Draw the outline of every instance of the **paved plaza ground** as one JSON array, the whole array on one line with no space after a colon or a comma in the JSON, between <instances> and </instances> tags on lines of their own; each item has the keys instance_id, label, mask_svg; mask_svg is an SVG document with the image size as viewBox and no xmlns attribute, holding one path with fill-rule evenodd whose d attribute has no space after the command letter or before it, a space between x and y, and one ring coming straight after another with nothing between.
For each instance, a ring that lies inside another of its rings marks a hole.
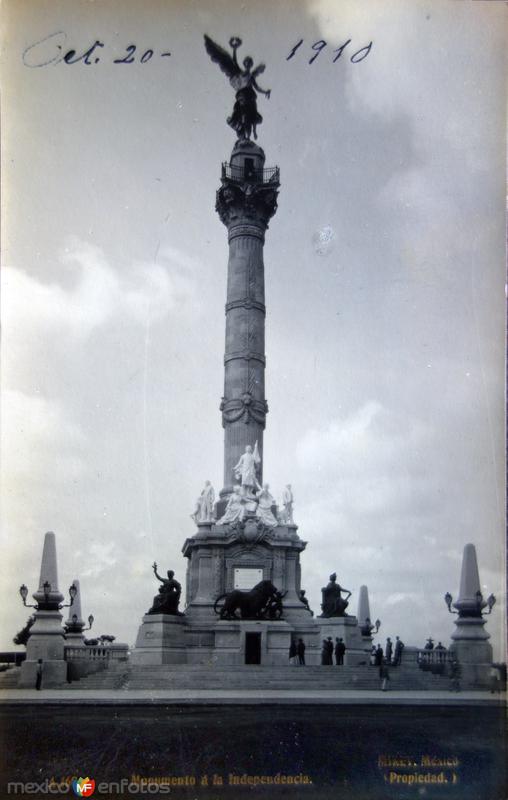
<instances>
[{"instance_id":1,"label":"paved plaza ground","mask_svg":"<svg viewBox=\"0 0 508 800\"><path fill-rule=\"evenodd\" d=\"M177 699L124 697L88 697L88 704L73 692L72 705L64 701L65 692L38 692L40 703L33 704L34 693L16 691L17 702L13 702L5 691L0 709L4 757L0 789L1 797L7 796L7 781L60 781L68 776L89 777L101 782L163 777L174 782L166 796L200 800L242 797L353 800L414 799L505 800L506 792L504 736L505 710L503 701L484 692L442 697L389 697L378 692L364 693L361 700L351 692L336 693L334 703L325 697L308 700L305 696L276 704L262 697L250 697L250 705L230 697L230 704ZM135 787L113 788L112 796L134 796Z\"/></svg>"}]
</instances>

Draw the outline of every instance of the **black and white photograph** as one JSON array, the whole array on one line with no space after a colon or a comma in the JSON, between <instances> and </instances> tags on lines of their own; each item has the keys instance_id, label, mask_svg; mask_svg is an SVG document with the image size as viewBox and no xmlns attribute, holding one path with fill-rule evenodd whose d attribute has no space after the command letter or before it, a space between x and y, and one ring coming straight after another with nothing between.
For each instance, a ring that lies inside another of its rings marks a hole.
<instances>
[{"instance_id":1,"label":"black and white photograph","mask_svg":"<svg viewBox=\"0 0 508 800\"><path fill-rule=\"evenodd\" d=\"M1 797L168 796L185 800L256 797L268 800L503 800L506 796L506 465L505 424L506 280L506 3L491 0L3 0L1 11L2 270L1 275L1 521L4 564L0 606Z\"/></svg>"}]
</instances>

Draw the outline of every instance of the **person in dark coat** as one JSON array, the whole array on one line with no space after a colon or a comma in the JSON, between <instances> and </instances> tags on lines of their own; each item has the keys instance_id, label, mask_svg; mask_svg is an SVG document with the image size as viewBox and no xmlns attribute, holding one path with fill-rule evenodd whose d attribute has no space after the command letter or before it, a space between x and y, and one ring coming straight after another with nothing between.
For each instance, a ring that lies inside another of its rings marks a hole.
<instances>
[{"instance_id":1,"label":"person in dark coat","mask_svg":"<svg viewBox=\"0 0 508 800\"><path fill-rule=\"evenodd\" d=\"M299 638L298 640L297 647L297 653L300 666L301 665L305 665L305 651L306 647L304 642L303 639Z\"/></svg>"},{"instance_id":2,"label":"person in dark coat","mask_svg":"<svg viewBox=\"0 0 508 800\"><path fill-rule=\"evenodd\" d=\"M391 665L393 651L393 647L392 642L390 637L388 637L386 641L385 654L386 662Z\"/></svg>"},{"instance_id":3,"label":"person in dark coat","mask_svg":"<svg viewBox=\"0 0 508 800\"><path fill-rule=\"evenodd\" d=\"M334 647L336 665L344 665L344 655L346 651L346 647L344 643L342 638L336 638L335 649Z\"/></svg>"},{"instance_id":4,"label":"person in dark coat","mask_svg":"<svg viewBox=\"0 0 508 800\"><path fill-rule=\"evenodd\" d=\"M329 638L323 640L322 649L322 656L321 661L322 665L329 665L333 664L333 649L334 651L333 642L330 636Z\"/></svg>"},{"instance_id":5,"label":"person in dark coat","mask_svg":"<svg viewBox=\"0 0 508 800\"><path fill-rule=\"evenodd\" d=\"M375 662L376 666L381 666L383 661L383 650L381 646L382 645L378 645L376 649L376 660Z\"/></svg>"},{"instance_id":6,"label":"person in dark coat","mask_svg":"<svg viewBox=\"0 0 508 800\"><path fill-rule=\"evenodd\" d=\"M43 661L42 659L38 659L36 674L36 687L35 685L36 690L41 690L42 685L43 669Z\"/></svg>"},{"instance_id":7,"label":"person in dark coat","mask_svg":"<svg viewBox=\"0 0 508 800\"><path fill-rule=\"evenodd\" d=\"M461 692L460 678L461 680L461 668L460 664L456 658L454 658L450 665L450 691Z\"/></svg>"},{"instance_id":8,"label":"person in dark coat","mask_svg":"<svg viewBox=\"0 0 508 800\"><path fill-rule=\"evenodd\" d=\"M334 646L333 642L332 637L327 637L326 643L327 651L327 664L332 665L333 665L333 660Z\"/></svg>"},{"instance_id":9,"label":"person in dark coat","mask_svg":"<svg viewBox=\"0 0 508 800\"><path fill-rule=\"evenodd\" d=\"M446 659L446 649L442 644L440 640L434 649L437 651L437 656L439 664L440 663L444 663Z\"/></svg>"},{"instance_id":10,"label":"person in dark coat","mask_svg":"<svg viewBox=\"0 0 508 800\"><path fill-rule=\"evenodd\" d=\"M399 636L396 636L395 648L394 653L393 665L397 666L401 664L402 658L402 654L404 647L404 643L400 640Z\"/></svg>"},{"instance_id":11,"label":"person in dark coat","mask_svg":"<svg viewBox=\"0 0 508 800\"><path fill-rule=\"evenodd\" d=\"M296 643L294 639L291 639L289 651L289 661L290 665L296 665L297 663L297 647Z\"/></svg>"},{"instance_id":12,"label":"person in dark coat","mask_svg":"<svg viewBox=\"0 0 508 800\"><path fill-rule=\"evenodd\" d=\"M387 691L387 683L390 679L388 664L383 659L379 667L379 676L381 680L381 691Z\"/></svg>"}]
</instances>

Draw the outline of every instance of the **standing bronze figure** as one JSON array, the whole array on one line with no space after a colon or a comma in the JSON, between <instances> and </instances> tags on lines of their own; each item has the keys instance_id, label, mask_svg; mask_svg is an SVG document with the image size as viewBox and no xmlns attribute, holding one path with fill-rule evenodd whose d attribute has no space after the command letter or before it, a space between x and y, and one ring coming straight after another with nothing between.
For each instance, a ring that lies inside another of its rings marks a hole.
<instances>
[{"instance_id":1,"label":"standing bronze figure","mask_svg":"<svg viewBox=\"0 0 508 800\"><path fill-rule=\"evenodd\" d=\"M265 64L260 64L253 70L253 60L249 55L243 59L243 70L237 59L237 49L242 45L242 40L237 37L232 37L229 43L233 51L231 55L206 35L204 35L205 47L213 62L218 63L222 71L228 76L231 85L237 94L232 115L227 118L227 122L236 132L239 139L248 140L252 134L257 140L256 126L262 123L262 118L257 109L257 92L264 94L269 99L271 90L264 90L257 83L257 76L265 71Z\"/></svg>"}]
</instances>

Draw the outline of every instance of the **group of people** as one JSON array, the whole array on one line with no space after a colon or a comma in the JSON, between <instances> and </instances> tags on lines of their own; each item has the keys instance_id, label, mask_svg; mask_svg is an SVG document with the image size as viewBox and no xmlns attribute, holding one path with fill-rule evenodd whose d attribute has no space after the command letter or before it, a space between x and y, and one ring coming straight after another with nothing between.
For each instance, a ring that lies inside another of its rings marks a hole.
<instances>
[{"instance_id":1,"label":"group of people","mask_svg":"<svg viewBox=\"0 0 508 800\"><path fill-rule=\"evenodd\" d=\"M333 665L333 659L335 655L335 665L343 665L346 648L342 638L335 638L335 646L331 636L323 640L321 656L321 665ZM292 638L289 650L289 663L292 665L305 665L305 653L306 647L302 638L296 639Z\"/></svg>"},{"instance_id":2,"label":"group of people","mask_svg":"<svg viewBox=\"0 0 508 800\"><path fill-rule=\"evenodd\" d=\"M290 665L305 665L305 653L306 647L304 642L302 638L299 638L297 642L293 637L291 640L289 652L289 661Z\"/></svg>"},{"instance_id":3,"label":"group of people","mask_svg":"<svg viewBox=\"0 0 508 800\"><path fill-rule=\"evenodd\" d=\"M405 646L399 636L396 636L395 646L390 637L387 638L384 652L380 644L372 646L370 658L370 665L379 667L384 664L386 665L397 666L401 664L403 651Z\"/></svg>"},{"instance_id":4,"label":"group of people","mask_svg":"<svg viewBox=\"0 0 508 800\"><path fill-rule=\"evenodd\" d=\"M335 655L335 665L344 665L344 656L346 651L346 647L342 638L335 638L335 645L333 642L332 637L328 637L322 642L321 661L321 665L333 665L333 658Z\"/></svg>"},{"instance_id":5,"label":"group of people","mask_svg":"<svg viewBox=\"0 0 508 800\"><path fill-rule=\"evenodd\" d=\"M448 649L439 641L437 645L434 646L434 641L430 636L426 642L423 649L426 653L422 654L422 661L434 659L429 654L433 651L437 651L437 656L435 659L438 663L440 662L444 662L446 658L445 654Z\"/></svg>"}]
</instances>

